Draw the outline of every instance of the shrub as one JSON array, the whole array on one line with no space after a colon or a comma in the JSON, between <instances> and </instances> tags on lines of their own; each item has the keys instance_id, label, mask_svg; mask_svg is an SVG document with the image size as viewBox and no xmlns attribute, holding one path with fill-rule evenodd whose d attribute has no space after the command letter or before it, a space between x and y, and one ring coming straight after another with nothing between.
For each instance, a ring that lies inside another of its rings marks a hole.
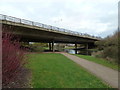
<instances>
[{"instance_id":1,"label":"shrub","mask_svg":"<svg viewBox=\"0 0 120 90\"><path fill-rule=\"evenodd\" d=\"M3 32L2 41L2 84L5 85L7 84L15 78L18 73L20 69L24 63L23 61L24 51L20 49L20 42L19 44L18 40L14 40L13 41L14 37L12 34L4 33Z\"/></svg>"},{"instance_id":2,"label":"shrub","mask_svg":"<svg viewBox=\"0 0 120 90\"><path fill-rule=\"evenodd\" d=\"M100 58L104 57L103 56L103 50L95 52L92 52L92 56Z\"/></svg>"},{"instance_id":3,"label":"shrub","mask_svg":"<svg viewBox=\"0 0 120 90\"><path fill-rule=\"evenodd\" d=\"M105 48L104 47L103 53L103 57L111 61L118 62L118 46L110 46Z\"/></svg>"},{"instance_id":4,"label":"shrub","mask_svg":"<svg viewBox=\"0 0 120 90\"><path fill-rule=\"evenodd\" d=\"M44 48L39 44L35 45L37 44L30 44L29 47L31 50L31 52L43 52L44 50Z\"/></svg>"},{"instance_id":5,"label":"shrub","mask_svg":"<svg viewBox=\"0 0 120 90\"><path fill-rule=\"evenodd\" d=\"M100 41L98 41L95 43L97 46L98 50L102 51L100 54L99 51L96 55L102 58L104 58L110 61L118 63L118 57L119 49L118 51L120 44L119 45L120 39L120 31L116 31L112 36L109 36L105 38Z\"/></svg>"}]
</instances>

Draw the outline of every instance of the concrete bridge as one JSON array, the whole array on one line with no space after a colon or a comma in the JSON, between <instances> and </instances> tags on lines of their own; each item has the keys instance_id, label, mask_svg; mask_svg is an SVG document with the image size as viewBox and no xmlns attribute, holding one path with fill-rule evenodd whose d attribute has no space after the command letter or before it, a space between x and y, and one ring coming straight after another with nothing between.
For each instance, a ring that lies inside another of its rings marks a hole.
<instances>
[{"instance_id":1,"label":"concrete bridge","mask_svg":"<svg viewBox=\"0 0 120 90\"><path fill-rule=\"evenodd\" d=\"M30 42L37 42L50 43L50 48L52 43L53 50L54 52L54 43L68 43L75 44L76 49L77 48L77 44L86 44L88 49L88 47L92 47L94 44L94 42L100 40L101 38L93 36L91 36L87 34L76 32L69 30L68 30L61 28L55 27L53 26L40 23L27 20L18 18L5 15L0 14L0 23L2 24L2 28L7 28L11 29L9 31L16 35L20 36L21 37L21 41Z\"/></svg>"}]
</instances>

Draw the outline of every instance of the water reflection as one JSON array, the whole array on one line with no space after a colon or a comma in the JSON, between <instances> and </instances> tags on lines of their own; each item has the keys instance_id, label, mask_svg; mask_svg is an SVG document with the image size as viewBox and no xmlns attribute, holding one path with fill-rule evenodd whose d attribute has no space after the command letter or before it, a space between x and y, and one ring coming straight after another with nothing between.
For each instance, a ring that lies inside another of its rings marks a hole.
<instances>
[{"instance_id":1,"label":"water reflection","mask_svg":"<svg viewBox=\"0 0 120 90\"><path fill-rule=\"evenodd\" d=\"M77 54L87 55L91 55L92 52L91 52L87 50L77 50ZM71 54L75 54L75 50L73 49L65 49L64 51Z\"/></svg>"},{"instance_id":2,"label":"water reflection","mask_svg":"<svg viewBox=\"0 0 120 90\"><path fill-rule=\"evenodd\" d=\"M71 54L75 54L75 50L69 49L65 49L64 51ZM78 50L77 53L79 53Z\"/></svg>"}]
</instances>

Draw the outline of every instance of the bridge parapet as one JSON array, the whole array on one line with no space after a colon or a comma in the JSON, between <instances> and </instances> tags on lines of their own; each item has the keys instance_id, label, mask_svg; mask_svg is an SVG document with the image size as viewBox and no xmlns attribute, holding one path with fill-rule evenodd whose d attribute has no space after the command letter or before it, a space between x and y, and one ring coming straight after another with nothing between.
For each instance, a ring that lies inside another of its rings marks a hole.
<instances>
[{"instance_id":1,"label":"bridge parapet","mask_svg":"<svg viewBox=\"0 0 120 90\"><path fill-rule=\"evenodd\" d=\"M56 27L54 26L44 24L36 22L35 22L28 20L18 18L10 16L0 14L0 20L3 21L8 21L16 23L24 24L28 25L33 26L44 28L45 28L50 31L60 32L61 33L65 33L69 35L72 35L82 37L93 39L99 40L102 38L98 37L89 35L90 34L82 33L78 32L65 29Z\"/></svg>"}]
</instances>

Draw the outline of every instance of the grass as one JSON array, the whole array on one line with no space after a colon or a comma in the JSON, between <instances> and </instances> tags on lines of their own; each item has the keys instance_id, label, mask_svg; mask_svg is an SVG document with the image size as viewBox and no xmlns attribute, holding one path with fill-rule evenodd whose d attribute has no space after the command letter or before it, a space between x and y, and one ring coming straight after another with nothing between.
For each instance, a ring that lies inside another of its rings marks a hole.
<instances>
[{"instance_id":1,"label":"grass","mask_svg":"<svg viewBox=\"0 0 120 90\"><path fill-rule=\"evenodd\" d=\"M43 47L44 50L49 50L49 47Z\"/></svg>"},{"instance_id":2,"label":"grass","mask_svg":"<svg viewBox=\"0 0 120 90\"><path fill-rule=\"evenodd\" d=\"M109 61L99 58L93 57L94 56L81 55L75 55L77 56L84 59L95 62L96 63L109 67L113 69L118 70L118 65Z\"/></svg>"},{"instance_id":3,"label":"grass","mask_svg":"<svg viewBox=\"0 0 120 90\"><path fill-rule=\"evenodd\" d=\"M77 64L70 60L64 56L60 54L50 53L46 54L29 54L28 57L29 57L28 60L27 68L31 69L32 75L32 79L31 81L33 88L109 88L109 86L104 83L99 79L97 78L93 75L88 72Z\"/></svg>"}]
</instances>

